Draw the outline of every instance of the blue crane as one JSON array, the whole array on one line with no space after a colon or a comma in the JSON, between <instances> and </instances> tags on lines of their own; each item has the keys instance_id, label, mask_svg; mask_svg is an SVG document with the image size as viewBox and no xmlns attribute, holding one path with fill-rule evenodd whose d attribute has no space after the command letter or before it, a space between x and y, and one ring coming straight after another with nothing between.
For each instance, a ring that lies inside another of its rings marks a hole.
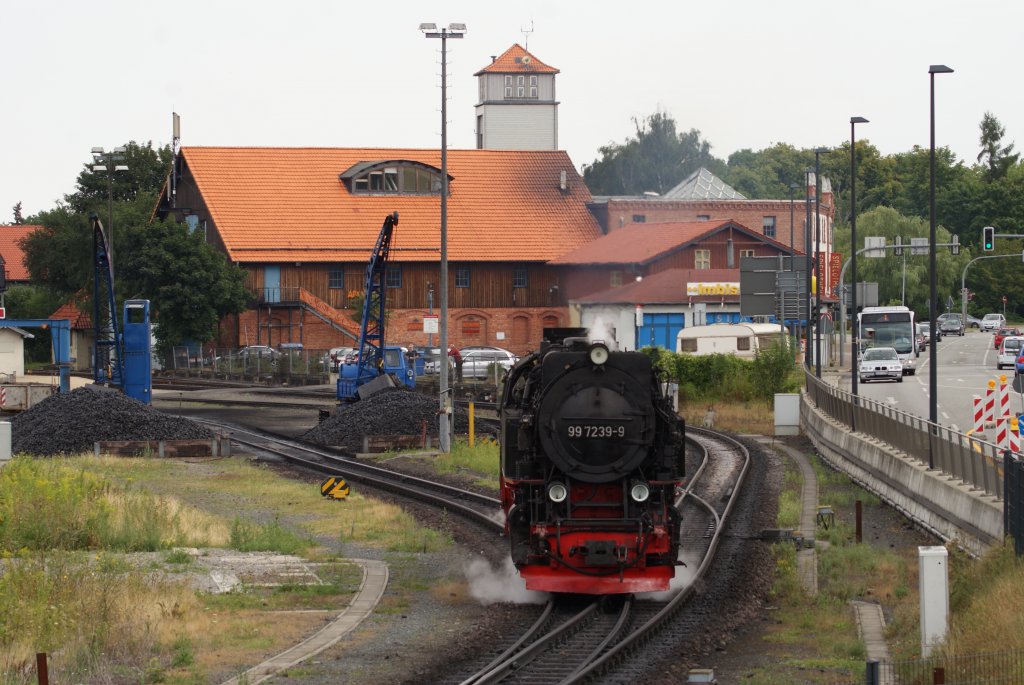
<instances>
[{"instance_id":1,"label":"blue crane","mask_svg":"<svg viewBox=\"0 0 1024 685\"><path fill-rule=\"evenodd\" d=\"M341 365L337 385L337 397L339 401L349 402L364 398L384 388L397 386L399 382L411 388L415 383L414 373L400 346L385 346L385 324L386 274L393 231L398 224L398 213L394 212L385 218L369 261L366 272L363 308L357 357L355 362Z\"/></svg>"}]
</instances>

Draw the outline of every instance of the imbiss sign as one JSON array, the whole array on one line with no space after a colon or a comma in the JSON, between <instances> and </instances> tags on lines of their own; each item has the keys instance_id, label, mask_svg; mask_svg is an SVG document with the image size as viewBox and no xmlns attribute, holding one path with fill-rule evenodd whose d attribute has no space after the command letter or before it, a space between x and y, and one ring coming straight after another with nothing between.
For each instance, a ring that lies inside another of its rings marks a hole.
<instances>
[{"instance_id":1,"label":"imbiss sign","mask_svg":"<svg viewBox=\"0 0 1024 685\"><path fill-rule=\"evenodd\" d=\"M738 296L740 293L740 283L736 282L688 282L686 286L687 296Z\"/></svg>"}]
</instances>

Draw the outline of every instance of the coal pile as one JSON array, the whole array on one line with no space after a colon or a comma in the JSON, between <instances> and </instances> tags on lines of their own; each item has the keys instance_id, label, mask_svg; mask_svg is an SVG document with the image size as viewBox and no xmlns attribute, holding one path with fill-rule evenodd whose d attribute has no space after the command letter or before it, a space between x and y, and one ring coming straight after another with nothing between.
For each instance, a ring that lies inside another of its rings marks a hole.
<instances>
[{"instance_id":1,"label":"coal pile","mask_svg":"<svg viewBox=\"0 0 1024 685\"><path fill-rule=\"evenodd\" d=\"M214 436L208 429L187 419L171 416L127 396L117 390L95 385L87 385L68 393L54 394L28 410L14 417L12 421L12 452L47 456L92 452L95 441L132 440L170 440L209 439Z\"/></svg>"},{"instance_id":2,"label":"coal pile","mask_svg":"<svg viewBox=\"0 0 1024 685\"><path fill-rule=\"evenodd\" d=\"M380 392L366 399L339 407L337 412L304 435L305 440L319 444L359 449L365 436L421 435L425 420L427 435L436 436L438 429L438 398L399 388L395 388ZM456 406L454 428L456 434L468 434L468 410ZM482 433L497 433L497 422L478 419L474 422L476 431Z\"/></svg>"}]
</instances>

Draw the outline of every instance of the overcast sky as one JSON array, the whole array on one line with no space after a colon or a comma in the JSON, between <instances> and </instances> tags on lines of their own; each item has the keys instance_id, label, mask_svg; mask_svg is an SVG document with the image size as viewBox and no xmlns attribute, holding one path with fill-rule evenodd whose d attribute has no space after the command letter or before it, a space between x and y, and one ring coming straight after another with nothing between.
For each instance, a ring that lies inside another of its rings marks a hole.
<instances>
[{"instance_id":1,"label":"overcast sky","mask_svg":"<svg viewBox=\"0 0 1024 685\"><path fill-rule=\"evenodd\" d=\"M418 33L419 22L466 23L466 38L449 41L449 147L472 148L478 71L514 43L525 44L538 59L558 69L559 142L578 168L597 159L601 145L623 142L635 132L633 120L662 110L675 118L681 130L698 129L722 160L738 149L761 149L781 141L798 147L835 146L850 138L849 116L869 118L856 132L887 154L929 145L929 64L947 64L955 73L936 77L937 146L946 145L970 164L977 159L980 120L990 110L1006 128L1006 142L1024 141L1024 92L1021 67L1024 2L1014 1L866 0L851 3L748 0L648 2L605 1L436 2L268 1L1 0L4 63L0 68L0 222L11 222L13 205L20 200L26 216L52 207L73 185L93 146L113 147L129 140L170 143L172 110L182 115L182 144L212 146L440 147L440 43Z\"/></svg>"}]
</instances>

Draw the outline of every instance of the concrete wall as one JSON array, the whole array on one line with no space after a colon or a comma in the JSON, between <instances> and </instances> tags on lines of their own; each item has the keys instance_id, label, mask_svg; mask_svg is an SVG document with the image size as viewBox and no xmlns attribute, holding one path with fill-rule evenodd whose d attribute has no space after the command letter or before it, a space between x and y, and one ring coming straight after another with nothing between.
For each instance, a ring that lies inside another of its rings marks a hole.
<instances>
[{"instance_id":1,"label":"concrete wall","mask_svg":"<svg viewBox=\"0 0 1024 685\"><path fill-rule=\"evenodd\" d=\"M1001 501L971 489L967 485L898 452L894 448L863 433L853 433L818 410L805 393L801 402L801 427L809 439L814 443L823 459L835 468L842 471L922 526L946 540L954 540L971 554L981 554L991 545L1000 543L1003 538L1003 509Z\"/></svg>"}]
</instances>

